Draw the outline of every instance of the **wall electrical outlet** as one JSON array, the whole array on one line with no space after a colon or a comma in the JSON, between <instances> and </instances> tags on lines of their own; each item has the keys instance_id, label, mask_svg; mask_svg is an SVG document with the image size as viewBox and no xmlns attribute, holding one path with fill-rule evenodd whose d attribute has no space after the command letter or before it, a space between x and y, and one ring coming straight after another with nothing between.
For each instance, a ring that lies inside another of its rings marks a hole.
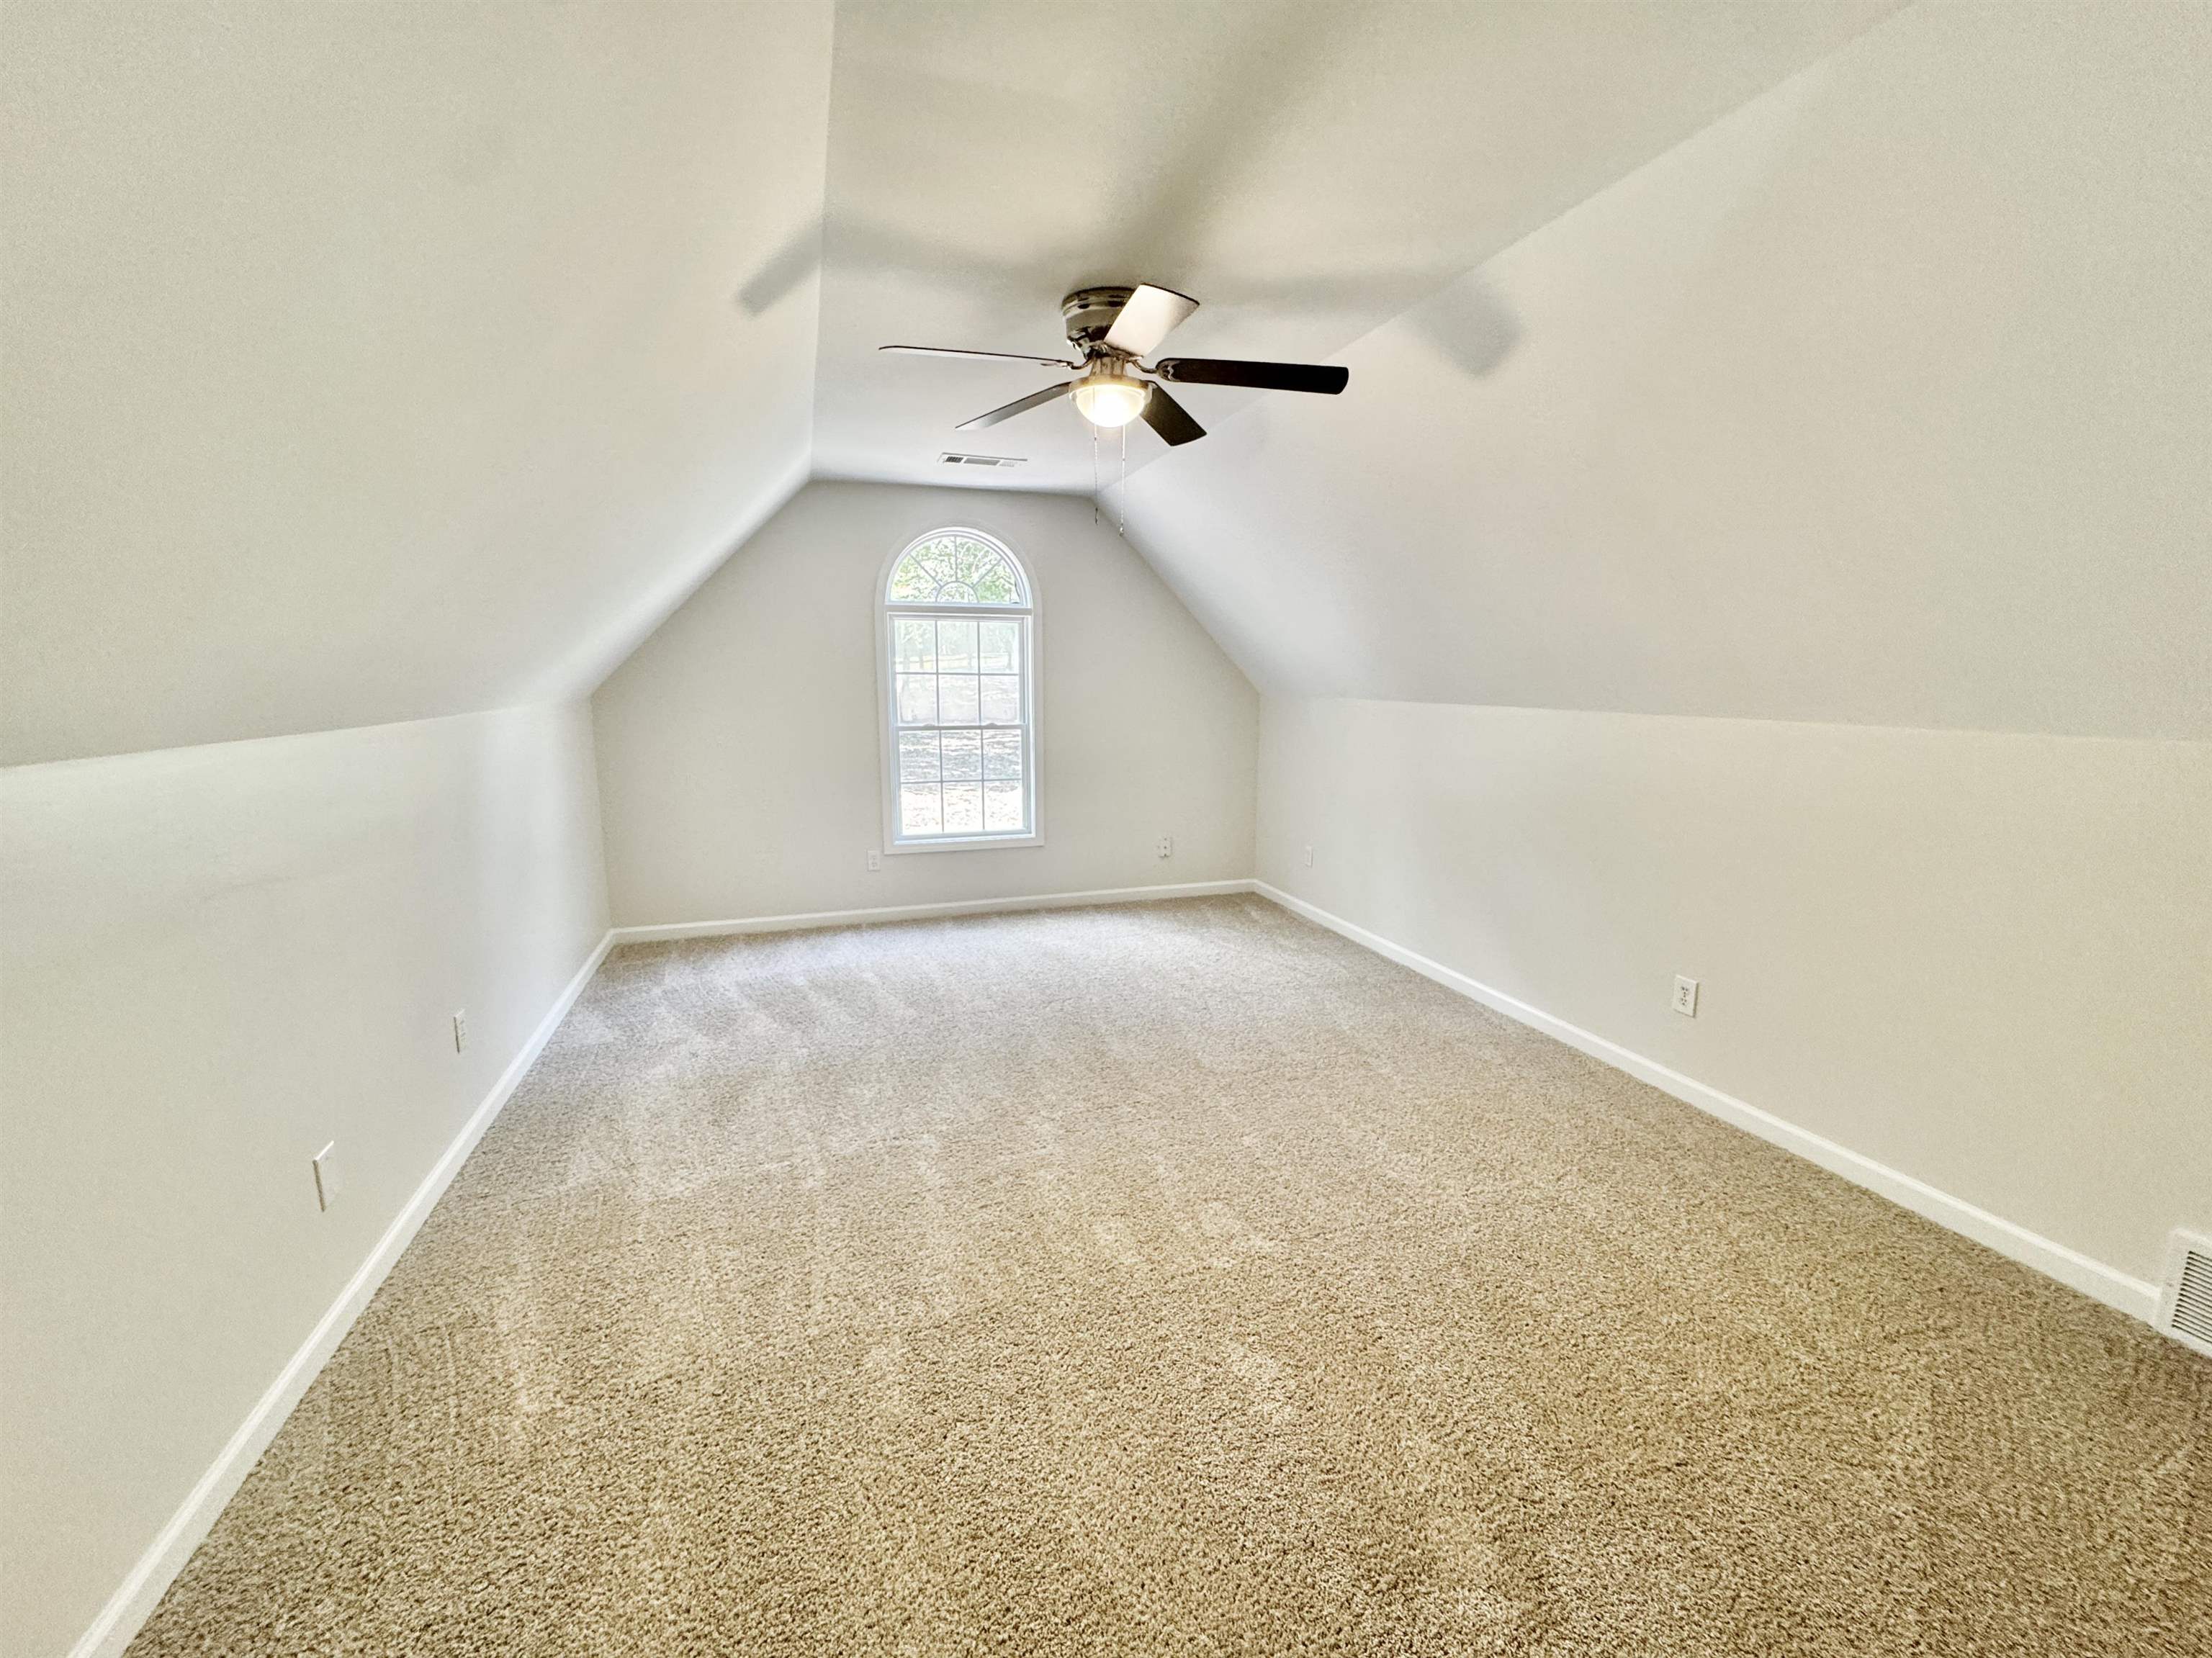
<instances>
[{"instance_id":1,"label":"wall electrical outlet","mask_svg":"<svg viewBox=\"0 0 2212 1658\"><path fill-rule=\"evenodd\" d=\"M871 849L866 855L866 868L871 872L878 872L881 868L881 852Z\"/></svg>"},{"instance_id":2,"label":"wall electrical outlet","mask_svg":"<svg viewBox=\"0 0 2212 1658\"><path fill-rule=\"evenodd\" d=\"M1173 837L1170 835L1162 835L1158 840L1156 848L1158 857L1163 859L1171 858L1173 852Z\"/></svg>"},{"instance_id":3,"label":"wall electrical outlet","mask_svg":"<svg viewBox=\"0 0 2212 1658\"><path fill-rule=\"evenodd\" d=\"M1679 1014L1695 1018L1698 1011L1699 981L1678 975L1674 980L1673 1010Z\"/></svg>"},{"instance_id":4,"label":"wall electrical outlet","mask_svg":"<svg viewBox=\"0 0 2212 1658\"><path fill-rule=\"evenodd\" d=\"M1314 865L1315 859L1315 847L1311 845L1306 845L1304 848L1304 865L1310 868Z\"/></svg>"},{"instance_id":5,"label":"wall electrical outlet","mask_svg":"<svg viewBox=\"0 0 2212 1658\"><path fill-rule=\"evenodd\" d=\"M326 1145L312 1161L319 1211L327 1212L336 1200L340 1187L336 1156L335 1141Z\"/></svg>"},{"instance_id":6,"label":"wall electrical outlet","mask_svg":"<svg viewBox=\"0 0 2212 1658\"><path fill-rule=\"evenodd\" d=\"M465 1010L455 1011L453 1016L453 1031L455 1051L459 1053L465 1051L467 1046L468 1037L467 1015Z\"/></svg>"}]
</instances>

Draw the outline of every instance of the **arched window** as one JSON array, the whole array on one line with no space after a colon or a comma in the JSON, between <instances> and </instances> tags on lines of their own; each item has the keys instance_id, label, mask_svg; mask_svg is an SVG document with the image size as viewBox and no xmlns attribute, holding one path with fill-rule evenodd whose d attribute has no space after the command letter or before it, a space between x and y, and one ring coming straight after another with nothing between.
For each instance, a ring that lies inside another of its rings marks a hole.
<instances>
[{"instance_id":1,"label":"arched window","mask_svg":"<svg viewBox=\"0 0 2212 1658\"><path fill-rule=\"evenodd\" d=\"M887 842L891 851L1035 843L1039 840L1036 789L1035 598L1029 580L1012 552L976 531L944 528L917 538L892 560L880 592Z\"/></svg>"}]
</instances>

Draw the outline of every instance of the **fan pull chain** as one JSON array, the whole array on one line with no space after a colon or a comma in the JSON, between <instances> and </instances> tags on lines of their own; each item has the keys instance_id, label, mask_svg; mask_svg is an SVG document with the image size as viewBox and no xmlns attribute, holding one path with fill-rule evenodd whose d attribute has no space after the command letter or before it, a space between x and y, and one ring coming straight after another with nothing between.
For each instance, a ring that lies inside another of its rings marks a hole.
<instances>
[{"instance_id":1,"label":"fan pull chain","mask_svg":"<svg viewBox=\"0 0 2212 1658\"><path fill-rule=\"evenodd\" d=\"M1093 465L1094 483L1093 495L1094 525L1100 521L1099 495L1101 489L1098 429L1095 425L1091 427L1093 436Z\"/></svg>"},{"instance_id":2,"label":"fan pull chain","mask_svg":"<svg viewBox=\"0 0 2212 1658\"><path fill-rule=\"evenodd\" d=\"M1125 423L1120 428L1121 440L1121 473L1119 490L1119 515L1117 524L1117 534L1126 530L1127 472L1128 424Z\"/></svg>"}]
</instances>

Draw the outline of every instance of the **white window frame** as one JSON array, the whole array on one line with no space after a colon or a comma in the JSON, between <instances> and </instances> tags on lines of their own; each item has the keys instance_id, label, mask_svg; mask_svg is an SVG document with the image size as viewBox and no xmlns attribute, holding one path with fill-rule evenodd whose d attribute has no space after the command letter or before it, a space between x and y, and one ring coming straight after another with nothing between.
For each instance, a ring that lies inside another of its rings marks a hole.
<instances>
[{"instance_id":1,"label":"white window frame","mask_svg":"<svg viewBox=\"0 0 2212 1658\"><path fill-rule=\"evenodd\" d=\"M944 525L910 538L894 550L881 566L874 592L877 616L877 663L878 677L879 774L884 853L892 854L1024 847L1042 846L1040 712L1037 671L1041 656L1041 606L1031 570L1000 537L969 526ZM904 616L1021 622L1024 788L1027 792L1029 832L907 837L901 835L898 809L896 687L895 620ZM987 544L1006 559L1019 579L1027 604L1018 605L896 602L890 598L890 579L900 562L920 544L949 536L963 537Z\"/></svg>"}]
</instances>

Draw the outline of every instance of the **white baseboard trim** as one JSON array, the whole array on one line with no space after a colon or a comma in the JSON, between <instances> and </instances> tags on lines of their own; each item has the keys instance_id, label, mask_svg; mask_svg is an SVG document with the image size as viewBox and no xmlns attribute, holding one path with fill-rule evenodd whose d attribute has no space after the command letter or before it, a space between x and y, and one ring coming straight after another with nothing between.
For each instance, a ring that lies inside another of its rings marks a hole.
<instances>
[{"instance_id":1,"label":"white baseboard trim","mask_svg":"<svg viewBox=\"0 0 2212 1658\"><path fill-rule=\"evenodd\" d=\"M2154 1323L2160 1295L2159 1287L2125 1273L1577 1026L1359 926L1261 880L1252 890L1279 906L1555 1039L1954 1231L2133 1317Z\"/></svg>"},{"instance_id":2,"label":"white baseboard trim","mask_svg":"<svg viewBox=\"0 0 2212 1658\"><path fill-rule=\"evenodd\" d=\"M1150 902L1255 891L1255 884L1249 878L1229 880L1038 895L696 922L617 927L612 935L617 944L821 929L883 922L985 914Z\"/></svg>"},{"instance_id":3,"label":"white baseboard trim","mask_svg":"<svg viewBox=\"0 0 2212 1658\"><path fill-rule=\"evenodd\" d=\"M1240 879L609 930L349 1282L79 1640L68 1658L118 1658L368 1302L612 948L622 943L823 928L881 921L1254 892L1308 920L1953 1230L2145 1322L2155 1323L2159 1289L1555 1017L1259 880Z\"/></svg>"},{"instance_id":4,"label":"white baseboard trim","mask_svg":"<svg viewBox=\"0 0 2212 1658\"><path fill-rule=\"evenodd\" d=\"M416 1234L470 1154L533 1064L617 940L612 930L605 935L391 1224L347 1285L284 1367L70 1653L68 1658L115 1658L127 1647Z\"/></svg>"}]
</instances>

